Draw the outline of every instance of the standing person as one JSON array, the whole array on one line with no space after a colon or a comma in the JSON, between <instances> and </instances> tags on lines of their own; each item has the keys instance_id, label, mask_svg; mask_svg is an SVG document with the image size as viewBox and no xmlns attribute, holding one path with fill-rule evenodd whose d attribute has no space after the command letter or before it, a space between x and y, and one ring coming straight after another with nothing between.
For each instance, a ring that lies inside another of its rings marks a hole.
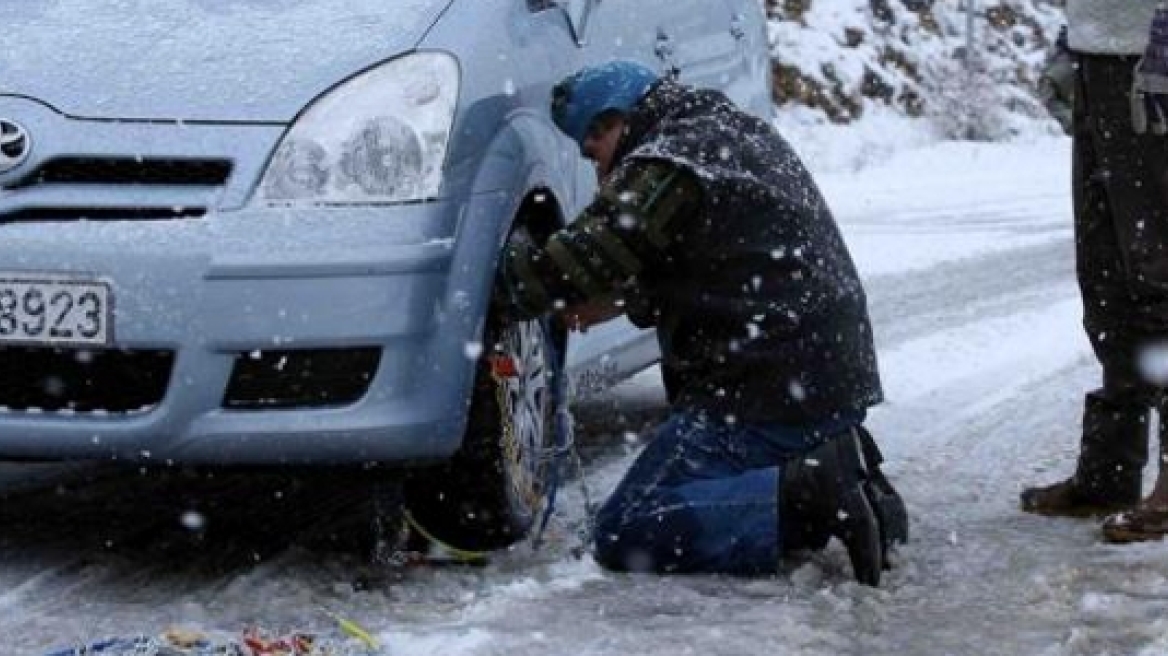
<instances>
[{"instance_id":1,"label":"standing person","mask_svg":"<svg viewBox=\"0 0 1168 656\"><path fill-rule=\"evenodd\" d=\"M602 182L595 200L577 220L539 245L513 246L503 254L502 279L514 313L532 318L559 307L583 326L624 312L641 327L656 326L672 411L598 514L593 541L598 562L617 571L775 573L783 553L796 548L821 548L835 535L846 545L856 579L877 586L889 546L908 537L904 504L878 468L880 453L862 425L868 407L882 400L864 291L840 234L818 189L790 147L767 123L736 108L722 93L682 87L633 62L618 61L582 70L555 87L552 110L554 121L595 163Z\"/></svg>"},{"instance_id":2,"label":"standing person","mask_svg":"<svg viewBox=\"0 0 1168 656\"><path fill-rule=\"evenodd\" d=\"M1141 503L1142 472L1147 462L1150 408L1158 410L1161 436L1168 436L1168 409L1162 372L1154 372L1155 349L1163 348L1168 338L1168 162L1168 10L1154 0L1068 0L1069 46L1076 60L1073 123L1073 184L1078 277L1084 302L1084 326L1103 371L1102 387L1086 394L1079 459L1072 477L1048 486L1027 488L1020 496L1023 510L1052 516L1087 516L1129 511L1109 518L1103 524L1104 539L1115 541L1158 539L1168 533L1168 475L1165 471L1166 440L1161 438L1159 478L1151 495Z\"/></svg>"}]
</instances>

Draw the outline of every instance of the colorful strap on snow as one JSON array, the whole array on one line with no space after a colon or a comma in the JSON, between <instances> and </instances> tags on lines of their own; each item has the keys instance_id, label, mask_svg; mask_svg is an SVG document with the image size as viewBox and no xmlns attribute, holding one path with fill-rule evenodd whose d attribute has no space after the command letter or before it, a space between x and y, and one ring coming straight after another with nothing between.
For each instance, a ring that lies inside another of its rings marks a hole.
<instances>
[{"instance_id":1,"label":"colorful strap on snow","mask_svg":"<svg viewBox=\"0 0 1168 656\"><path fill-rule=\"evenodd\" d=\"M46 656L385 656L375 638L356 623L326 611L337 624L338 631L328 635L320 635L307 632L276 634L257 628L250 628L235 636L220 632L207 632L178 629L168 630L160 636L139 635L104 639L93 643L52 652Z\"/></svg>"},{"instance_id":2,"label":"colorful strap on snow","mask_svg":"<svg viewBox=\"0 0 1168 656\"><path fill-rule=\"evenodd\" d=\"M47 656L253 656L238 644L229 642L225 643L208 639L180 646L171 642L164 637L137 635L138 636L107 638L87 645L68 648L53 652Z\"/></svg>"}]
</instances>

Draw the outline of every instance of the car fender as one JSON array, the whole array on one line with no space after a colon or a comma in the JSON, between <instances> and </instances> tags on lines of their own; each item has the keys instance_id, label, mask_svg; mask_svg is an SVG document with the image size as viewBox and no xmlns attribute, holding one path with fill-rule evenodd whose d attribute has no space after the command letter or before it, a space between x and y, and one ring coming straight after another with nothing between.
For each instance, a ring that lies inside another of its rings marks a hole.
<instances>
[{"instance_id":1,"label":"car fender","mask_svg":"<svg viewBox=\"0 0 1168 656\"><path fill-rule=\"evenodd\" d=\"M565 207L562 198L571 198L578 162L574 153L562 154L564 140L547 124L531 113L516 113L498 132L484 152L460 212L445 297L439 305L437 316L443 334L452 339L449 343L462 343L468 347L440 355L447 371L458 370L451 380L461 399L468 399L472 389L476 361L474 344L482 338L500 252L525 201L534 192L548 193L560 208Z\"/></svg>"},{"instance_id":2,"label":"car fender","mask_svg":"<svg viewBox=\"0 0 1168 656\"><path fill-rule=\"evenodd\" d=\"M473 292L476 315L480 320L485 316L500 252L524 203L532 193L547 193L549 201L562 210L573 205L580 158L565 145L570 143L544 118L531 111L518 111L509 116L485 149L476 170L468 199L459 220L454 258L454 277L468 276L455 284Z\"/></svg>"},{"instance_id":3,"label":"car fender","mask_svg":"<svg viewBox=\"0 0 1168 656\"><path fill-rule=\"evenodd\" d=\"M553 201L566 210L578 204L578 188L580 180L580 159L571 141L565 137L543 116L532 110L520 110L510 115L487 148L481 160L472 188L475 195L493 190L504 190L512 201L511 212L500 219L493 229L499 246L504 243L522 204L530 193L539 189L550 193Z\"/></svg>"}]
</instances>

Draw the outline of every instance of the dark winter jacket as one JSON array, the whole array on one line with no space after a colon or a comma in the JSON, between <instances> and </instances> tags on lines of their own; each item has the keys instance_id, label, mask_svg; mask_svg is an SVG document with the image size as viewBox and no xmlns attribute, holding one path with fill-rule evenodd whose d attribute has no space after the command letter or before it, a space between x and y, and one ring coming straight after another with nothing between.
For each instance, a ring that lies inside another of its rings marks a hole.
<instances>
[{"instance_id":1,"label":"dark winter jacket","mask_svg":"<svg viewBox=\"0 0 1168 656\"><path fill-rule=\"evenodd\" d=\"M882 399L864 292L843 240L818 189L788 144L767 123L736 108L722 94L659 82L626 118L629 126L618 154L619 167L603 184L597 199L579 220L555 235L544 248L512 253L508 265L520 289L517 298L531 310L547 309L558 300L568 303L619 295L634 323L657 326L665 372L674 406L731 415L746 421L773 421L800 424L863 410Z\"/></svg>"}]
</instances>

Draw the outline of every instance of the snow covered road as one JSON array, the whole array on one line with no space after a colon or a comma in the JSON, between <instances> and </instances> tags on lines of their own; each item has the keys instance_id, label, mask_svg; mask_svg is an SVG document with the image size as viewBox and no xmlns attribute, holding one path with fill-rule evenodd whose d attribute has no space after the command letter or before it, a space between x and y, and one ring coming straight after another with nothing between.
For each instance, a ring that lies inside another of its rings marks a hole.
<instances>
[{"instance_id":1,"label":"snow covered road","mask_svg":"<svg viewBox=\"0 0 1168 656\"><path fill-rule=\"evenodd\" d=\"M353 618L378 634L392 655L736 655L744 654L938 656L1038 655L1059 656L1168 654L1168 564L1163 545L1102 546L1094 522L1039 519L1017 511L1017 494L1024 484L1054 480L1070 471L1076 453L1081 397L1099 375L1079 326L1081 310L1075 289L1065 140L1010 145L946 145L900 155L863 174L827 174L821 180L868 285L888 401L872 412L870 425L885 448L889 472L909 502L913 536L879 590L852 583L844 553L837 545L771 580L613 575L571 555L572 527L584 514L578 487L568 489L548 549L532 555L522 547L483 568L410 569L391 579L356 586L356 554L323 535L296 540L319 519L358 503L341 482L329 495L280 485L219 490L228 528L196 544L180 527L183 494L168 484L143 489L117 481L39 492L0 512L0 654L35 655L71 641L113 633L155 632L174 624L231 629L252 623L274 628L311 627L327 623L322 607ZM597 497L607 492L636 450L613 419L612 409L625 411L634 426L664 410L656 372L646 372L580 410L590 444L608 444L589 460L588 487ZM247 507L231 523L231 505Z\"/></svg>"}]
</instances>

